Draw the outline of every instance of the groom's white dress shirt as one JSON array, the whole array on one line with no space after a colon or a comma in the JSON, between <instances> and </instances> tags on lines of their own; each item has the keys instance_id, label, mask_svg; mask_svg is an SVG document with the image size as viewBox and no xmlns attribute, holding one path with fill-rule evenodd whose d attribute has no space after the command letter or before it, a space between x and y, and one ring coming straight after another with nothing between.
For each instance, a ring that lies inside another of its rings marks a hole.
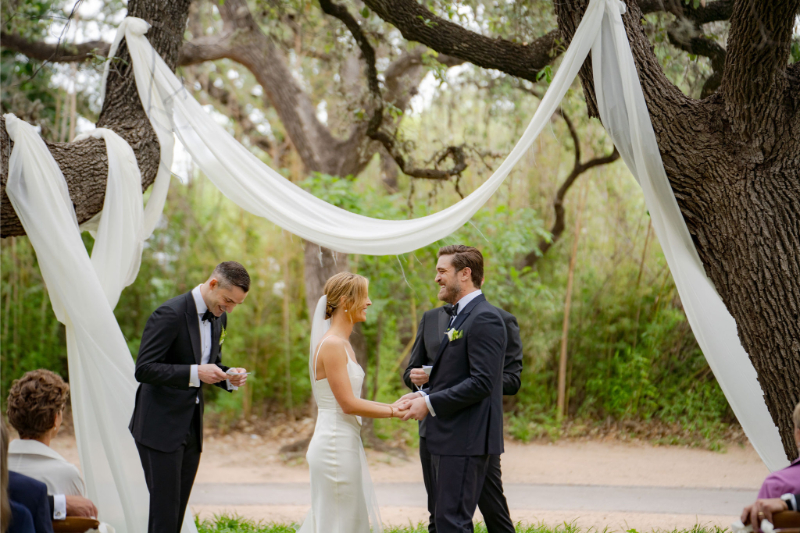
<instances>
[{"instance_id":1,"label":"groom's white dress shirt","mask_svg":"<svg viewBox=\"0 0 800 533\"><path fill-rule=\"evenodd\" d=\"M482 290L478 289L464 296L455 304L456 308L456 315L452 316L448 325L448 330L452 325L458 316L467 305L478 296L482 294ZM435 417L436 415L427 393L424 391L418 391L421 396L425 397L426 404L431 415Z\"/></svg>"},{"instance_id":2,"label":"groom's white dress shirt","mask_svg":"<svg viewBox=\"0 0 800 533\"><path fill-rule=\"evenodd\" d=\"M202 296L199 285L192 290L192 294L197 309L201 343L201 364L204 365L209 363L211 352L211 332L212 334L211 322L207 320L203 320L203 316L208 308ZM190 386L195 387L200 387L201 383L199 379L198 370L198 365L191 365L190 372ZM232 386L229 380L226 380L228 390L238 390L238 387ZM199 403L199 398L197 398L195 403Z\"/></svg>"}]
</instances>

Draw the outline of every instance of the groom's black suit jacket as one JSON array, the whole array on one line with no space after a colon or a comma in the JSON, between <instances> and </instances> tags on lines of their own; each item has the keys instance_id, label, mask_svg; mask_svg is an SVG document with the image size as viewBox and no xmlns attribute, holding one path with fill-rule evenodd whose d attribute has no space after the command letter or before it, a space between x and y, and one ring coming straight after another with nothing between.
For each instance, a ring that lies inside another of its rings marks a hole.
<instances>
[{"instance_id":1,"label":"groom's black suit jacket","mask_svg":"<svg viewBox=\"0 0 800 533\"><path fill-rule=\"evenodd\" d=\"M442 340L435 356L427 391L436 416L428 416L426 422L426 440L428 449L432 455L457 455L461 456L496 455L503 453L503 419L502 407L503 385L503 366L507 341L506 328L498 309L488 303L483 295L479 295L460 311L451 328L462 332L462 337L452 341Z\"/></svg>"},{"instance_id":2,"label":"groom's black suit jacket","mask_svg":"<svg viewBox=\"0 0 800 533\"><path fill-rule=\"evenodd\" d=\"M450 318L442 306L425 312L418 326L415 341L411 351L408 364L403 375L404 382L413 392L418 390L411 380L410 375L411 369L420 368L424 365L432 365L440 347L441 341ZM503 367L503 395L514 395L518 392L521 385L521 375L523 364L523 353L519 325L516 317L502 308L496 307L506 327L507 341ZM426 418L419 423L419 437L426 437ZM424 391L429 392L429 383L423 386Z\"/></svg>"},{"instance_id":3,"label":"groom's black suit jacket","mask_svg":"<svg viewBox=\"0 0 800 533\"><path fill-rule=\"evenodd\" d=\"M201 341L197 309L191 291L166 302L153 312L147 322L142 338L135 367L135 378L140 384L136 394L134 411L129 428L135 440L146 447L165 452L175 451L185 442L197 406L199 410L198 431L202 451L203 382L199 388L189 386L191 365L201 363ZM218 366L225 372L229 368L221 363L221 347L219 342L222 330L227 324L227 316L225 313L212 323L210 363ZM226 381L216 384L227 391Z\"/></svg>"}]
</instances>

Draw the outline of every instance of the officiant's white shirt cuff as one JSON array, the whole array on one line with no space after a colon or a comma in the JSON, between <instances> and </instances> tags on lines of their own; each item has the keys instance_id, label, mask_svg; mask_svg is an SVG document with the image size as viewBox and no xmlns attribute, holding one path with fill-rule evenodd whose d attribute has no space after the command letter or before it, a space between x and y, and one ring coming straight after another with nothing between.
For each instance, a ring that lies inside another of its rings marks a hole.
<instances>
[{"instance_id":1,"label":"officiant's white shirt cuff","mask_svg":"<svg viewBox=\"0 0 800 533\"><path fill-rule=\"evenodd\" d=\"M190 379L189 386L194 387L200 387L201 384L199 379L198 370L198 365L195 364L190 366Z\"/></svg>"},{"instance_id":2,"label":"officiant's white shirt cuff","mask_svg":"<svg viewBox=\"0 0 800 533\"><path fill-rule=\"evenodd\" d=\"M65 520L67 517L67 513L66 498L64 494L57 494L53 496L54 502L54 507L53 520Z\"/></svg>"},{"instance_id":3,"label":"officiant's white shirt cuff","mask_svg":"<svg viewBox=\"0 0 800 533\"><path fill-rule=\"evenodd\" d=\"M419 390L421 391L416 391L425 398L425 400L426 404L431 415L435 417L436 415L428 395L425 391Z\"/></svg>"}]
</instances>

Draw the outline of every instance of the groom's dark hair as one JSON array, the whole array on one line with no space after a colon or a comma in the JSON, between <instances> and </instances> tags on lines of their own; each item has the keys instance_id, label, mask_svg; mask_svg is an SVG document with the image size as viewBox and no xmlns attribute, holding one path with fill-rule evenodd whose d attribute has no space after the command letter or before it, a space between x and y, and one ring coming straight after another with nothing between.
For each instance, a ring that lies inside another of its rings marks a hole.
<instances>
[{"instance_id":1,"label":"groom's dark hair","mask_svg":"<svg viewBox=\"0 0 800 533\"><path fill-rule=\"evenodd\" d=\"M476 288L480 288L484 277L484 264L483 257L480 251L476 248L464 245L450 245L439 248L438 257L448 255L453 255L452 263L457 273L467 267L471 269L471 277L473 284Z\"/></svg>"},{"instance_id":2,"label":"groom's dark hair","mask_svg":"<svg viewBox=\"0 0 800 533\"><path fill-rule=\"evenodd\" d=\"M212 277L217 277L223 286L228 286L232 285L241 288L246 294L249 290L250 284L250 278L248 273L244 266L237 262L233 261L228 261L218 264L212 273Z\"/></svg>"}]
</instances>

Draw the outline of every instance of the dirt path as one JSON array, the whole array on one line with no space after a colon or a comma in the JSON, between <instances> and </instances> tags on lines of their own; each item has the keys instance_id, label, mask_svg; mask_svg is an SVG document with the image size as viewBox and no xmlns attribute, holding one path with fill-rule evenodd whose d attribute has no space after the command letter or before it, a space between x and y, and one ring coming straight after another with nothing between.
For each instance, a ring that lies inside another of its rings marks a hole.
<instances>
[{"instance_id":1,"label":"dirt path","mask_svg":"<svg viewBox=\"0 0 800 533\"><path fill-rule=\"evenodd\" d=\"M579 441L553 444L532 444L508 443L502 460L504 481L507 486L514 521L555 524L574 521L580 526L624 531L633 528L638 530L688 528L697 523L727 527L734 520L741 501L749 501L754 497L768 471L750 446L731 446L723 453L679 447L654 446L642 443ZM191 508L203 518L226 512L270 522L300 522L309 508L304 495L308 481L308 469L303 458L286 463L278 453L279 442L245 434L206 437ZM399 505L382 507L383 522L394 524L425 521L427 517L422 503L417 502L419 491L424 491L418 459L412 449L407 460L381 453L368 452L371 475L380 493L395 483L408 495ZM261 505L251 498L243 505L235 499L221 499L222 482L234 491L244 489L235 485L252 484L274 505ZM59 435L52 446L68 460L79 463L74 438ZM269 497L283 489L298 496ZM675 497L674 504L665 503L666 496ZM559 497L573 503L561 505Z\"/></svg>"}]
</instances>

